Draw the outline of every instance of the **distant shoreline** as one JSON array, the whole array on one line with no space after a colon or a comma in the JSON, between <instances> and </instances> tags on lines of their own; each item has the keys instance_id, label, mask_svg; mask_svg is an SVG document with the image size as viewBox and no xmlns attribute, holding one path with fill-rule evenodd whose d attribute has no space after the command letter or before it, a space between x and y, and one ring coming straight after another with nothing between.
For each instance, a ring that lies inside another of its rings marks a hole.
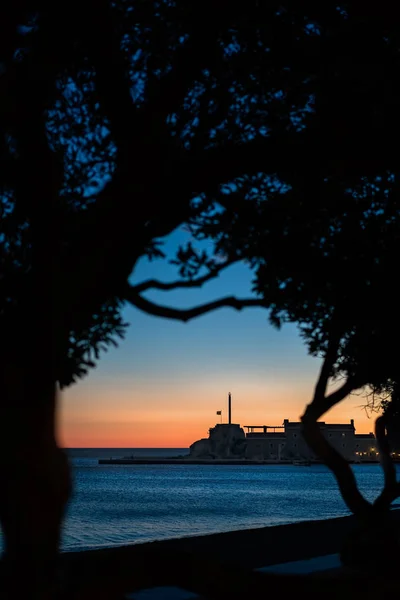
<instances>
[{"instance_id":1,"label":"distant shoreline","mask_svg":"<svg viewBox=\"0 0 400 600\"><path fill-rule=\"evenodd\" d=\"M166 458L132 458L121 458L99 459L98 463L103 465L107 464L114 465L133 465L147 464L149 465L174 464L183 465L181 464L192 465L249 465L278 464L277 461L265 460L232 459L214 459ZM291 464L291 461L280 461L279 464Z\"/></svg>"},{"instance_id":2,"label":"distant shoreline","mask_svg":"<svg viewBox=\"0 0 400 600\"><path fill-rule=\"evenodd\" d=\"M258 465L293 465L293 461L288 460L284 461L244 459L201 459L179 458L120 458L98 459L98 465L185 465L216 465L249 466ZM359 463L350 463L353 464L379 464L379 461L363 461ZM323 464L322 462L312 462L311 465L297 465L300 467Z\"/></svg>"}]
</instances>

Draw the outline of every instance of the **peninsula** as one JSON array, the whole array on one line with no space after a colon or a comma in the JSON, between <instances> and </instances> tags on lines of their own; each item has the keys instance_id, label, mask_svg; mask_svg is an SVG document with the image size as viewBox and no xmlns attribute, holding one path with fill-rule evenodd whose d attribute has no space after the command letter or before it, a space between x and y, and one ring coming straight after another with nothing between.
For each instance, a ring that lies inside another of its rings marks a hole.
<instances>
[{"instance_id":1,"label":"peninsula","mask_svg":"<svg viewBox=\"0 0 400 600\"><path fill-rule=\"evenodd\" d=\"M202 464L224 465L309 464L319 461L303 438L301 431L301 423L284 420L282 425L243 425L232 423L232 398L229 392L228 399L228 423L220 423L209 429L209 436L194 442L190 447L188 455L163 458L145 457L137 458L133 456L118 458L100 459L99 464ZM335 449L350 463L377 462L379 458L374 434L357 434L352 418L349 423L341 424L319 423L324 436Z\"/></svg>"}]
</instances>

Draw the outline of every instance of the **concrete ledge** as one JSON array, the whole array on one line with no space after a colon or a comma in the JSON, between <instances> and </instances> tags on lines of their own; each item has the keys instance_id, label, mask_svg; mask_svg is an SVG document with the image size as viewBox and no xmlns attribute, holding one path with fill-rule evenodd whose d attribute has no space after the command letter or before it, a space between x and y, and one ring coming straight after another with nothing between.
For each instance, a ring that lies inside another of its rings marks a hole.
<instances>
[{"instance_id":1,"label":"concrete ledge","mask_svg":"<svg viewBox=\"0 0 400 600\"><path fill-rule=\"evenodd\" d=\"M98 464L103 465L161 465L165 464L170 465L176 464L177 465L222 465L227 466L231 465L238 466L261 465L277 465L292 464L292 461L255 460L245 459L187 459L181 458L177 459L171 458L152 458L124 459L119 458L111 459L99 459Z\"/></svg>"}]
</instances>

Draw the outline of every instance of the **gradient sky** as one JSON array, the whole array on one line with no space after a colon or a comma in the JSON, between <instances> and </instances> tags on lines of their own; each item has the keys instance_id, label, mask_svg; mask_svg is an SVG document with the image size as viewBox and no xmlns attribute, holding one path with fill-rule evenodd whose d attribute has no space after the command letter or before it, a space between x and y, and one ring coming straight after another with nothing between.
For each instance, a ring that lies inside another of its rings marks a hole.
<instances>
[{"instance_id":1,"label":"gradient sky","mask_svg":"<svg viewBox=\"0 0 400 600\"><path fill-rule=\"evenodd\" d=\"M278 331L269 324L267 310L250 308L240 312L225 308L198 318L186 324L150 316L128 305L124 311L124 317L130 324L126 337L117 349L111 348L102 357L98 367L84 379L62 393L59 417L59 439L64 447L188 447L194 440L207 436L208 429L221 419L215 415L217 410L223 410L223 420L227 420L227 394L232 393L232 421L240 424L281 425L284 418L296 421L311 397L321 361L309 356L294 326L288 324ZM159 303L183 308L231 294L243 297L251 296L251 277L246 265L235 265L200 289L148 293L147 297ZM373 431L373 423L362 408L363 398L352 396L331 411L325 420L329 422L347 422L354 417L357 433ZM176 279L176 268L163 261L150 262L143 259L132 274L132 283L152 277L167 281ZM177 231L168 238L165 248L170 253L187 237L183 231Z\"/></svg>"}]
</instances>

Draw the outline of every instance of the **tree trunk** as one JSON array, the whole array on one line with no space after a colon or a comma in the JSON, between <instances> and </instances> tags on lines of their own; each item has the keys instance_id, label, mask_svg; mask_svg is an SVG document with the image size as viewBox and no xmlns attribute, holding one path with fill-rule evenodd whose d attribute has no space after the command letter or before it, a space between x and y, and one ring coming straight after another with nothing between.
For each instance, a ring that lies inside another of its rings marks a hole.
<instances>
[{"instance_id":1,"label":"tree trunk","mask_svg":"<svg viewBox=\"0 0 400 600\"><path fill-rule=\"evenodd\" d=\"M394 577L398 575L398 560L400 547L399 542L398 523L388 509L383 511L377 510L371 511L371 515L369 521L358 521L355 527L348 535L345 539L341 549L340 555L343 565L355 569L369 573L373 572L381 575Z\"/></svg>"},{"instance_id":2,"label":"tree trunk","mask_svg":"<svg viewBox=\"0 0 400 600\"><path fill-rule=\"evenodd\" d=\"M70 490L70 475L67 457L57 445L55 435L56 387L52 384L46 385L37 374L17 372L12 370L2 373L0 392L0 475L1 479L0 498L0 520L4 537L4 584L7 590L6 598L28 598L46 600L55 597L57 586L57 559L62 518ZM31 385L26 384L30 378Z\"/></svg>"}]
</instances>

